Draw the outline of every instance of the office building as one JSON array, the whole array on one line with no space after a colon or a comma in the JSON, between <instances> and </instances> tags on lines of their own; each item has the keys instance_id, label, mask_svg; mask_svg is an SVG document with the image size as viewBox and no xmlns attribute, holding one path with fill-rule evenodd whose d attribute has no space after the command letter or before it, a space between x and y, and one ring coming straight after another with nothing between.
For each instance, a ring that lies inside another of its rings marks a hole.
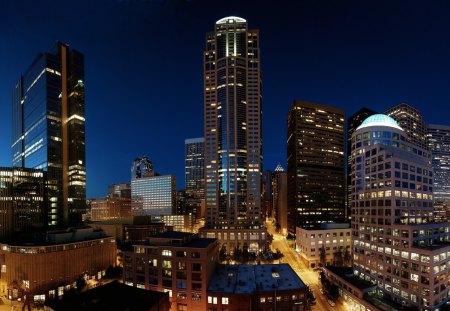
<instances>
[{"instance_id":1,"label":"office building","mask_svg":"<svg viewBox=\"0 0 450 311\"><path fill-rule=\"evenodd\" d=\"M0 167L0 242L8 243L14 240L26 238L26 234L32 236L35 231L41 231L46 228L47 221L45 212L46 208L47 200L45 188L46 178L46 174L43 170L20 168L10 168Z\"/></svg>"},{"instance_id":2,"label":"office building","mask_svg":"<svg viewBox=\"0 0 450 311\"><path fill-rule=\"evenodd\" d=\"M204 107L206 202L205 228L201 231L203 236L216 237L232 249L237 243L246 244L252 251L256 251L265 245L266 233L262 225L261 208L262 148L262 87L258 30L248 29L246 19L230 16L217 20L213 31L206 34L206 48L204 52ZM238 233L242 239L238 242Z\"/></svg>"},{"instance_id":3,"label":"office building","mask_svg":"<svg viewBox=\"0 0 450 311\"><path fill-rule=\"evenodd\" d=\"M153 164L148 157L139 157L134 160L133 160L131 168L131 180L139 178L147 177L151 177L157 175L159 175L154 171L153 166Z\"/></svg>"},{"instance_id":4,"label":"office building","mask_svg":"<svg viewBox=\"0 0 450 311\"><path fill-rule=\"evenodd\" d=\"M185 139L185 188L187 195L202 199L204 196L205 183L204 176L204 138L203 137L199 138Z\"/></svg>"},{"instance_id":5,"label":"office building","mask_svg":"<svg viewBox=\"0 0 450 311\"><path fill-rule=\"evenodd\" d=\"M112 184L108 186L108 197L111 198L131 198L131 185L126 183L122 183L118 184Z\"/></svg>"},{"instance_id":6,"label":"office building","mask_svg":"<svg viewBox=\"0 0 450 311\"><path fill-rule=\"evenodd\" d=\"M288 205L288 232L295 235L296 227L313 227L322 222L340 222L344 219L345 207L345 174L344 170L345 160L344 152L345 148L345 112L337 108L304 101L295 101L288 112L287 123L287 157L288 193L287 197Z\"/></svg>"},{"instance_id":7,"label":"office building","mask_svg":"<svg viewBox=\"0 0 450 311\"><path fill-rule=\"evenodd\" d=\"M450 280L450 242L449 223L433 222L433 172L431 164L431 153L408 141L407 134L393 118L380 114L376 114L366 119L352 135L352 227L355 276L377 285L376 289L363 297L375 305L385 304L395 308L408 307L420 310L442 310L449 299L447 285Z\"/></svg>"},{"instance_id":8,"label":"office building","mask_svg":"<svg viewBox=\"0 0 450 311\"><path fill-rule=\"evenodd\" d=\"M176 207L177 203L176 198L176 178L172 175L165 175L161 176L151 176L132 179L131 184L131 198L132 216L164 216L171 215L176 213Z\"/></svg>"},{"instance_id":9,"label":"office building","mask_svg":"<svg viewBox=\"0 0 450 311\"><path fill-rule=\"evenodd\" d=\"M27 70L19 79L12 92L12 136L12 163L14 167L34 168L43 170L47 173L48 205L46 212L47 222L50 227L61 227L66 225L79 223L86 206L85 126L84 59L83 55L65 44L58 42L52 50L38 55Z\"/></svg>"},{"instance_id":10,"label":"office building","mask_svg":"<svg viewBox=\"0 0 450 311\"><path fill-rule=\"evenodd\" d=\"M347 173L347 186L346 209L346 213L345 217L348 222L351 217L351 137L353 133L361 124L365 119L372 115L378 113L370 109L364 107L359 110L347 119L347 169L346 173Z\"/></svg>"},{"instance_id":11,"label":"office building","mask_svg":"<svg viewBox=\"0 0 450 311\"><path fill-rule=\"evenodd\" d=\"M279 310L285 310L300 311L307 310L307 287L294 270L287 264L266 264L262 265L226 265L220 266L214 274L208 286L208 310L227 311L254 310L266 311Z\"/></svg>"},{"instance_id":12,"label":"office building","mask_svg":"<svg viewBox=\"0 0 450 311\"><path fill-rule=\"evenodd\" d=\"M125 284L140 288L168 292L171 302L171 311L186 310L195 310L206 311L207 301L207 286L213 274L217 262L219 246L216 239L201 238L189 233L172 231L163 233L155 237L149 237L145 243L133 245L134 251L124 251L124 267L123 280Z\"/></svg>"},{"instance_id":13,"label":"office building","mask_svg":"<svg viewBox=\"0 0 450 311\"><path fill-rule=\"evenodd\" d=\"M425 150L428 149L427 134L427 126L423 119L423 117L417 109L405 103L401 103L387 110L385 114L396 120L399 125L405 132L407 138L409 142Z\"/></svg>"},{"instance_id":14,"label":"office building","mask_svg":"<svg viewBox=\"0 0 450 311\"><path fill-rule=\"evenodd\" d=\"M274 216L272 194L272 182L273 172L269 170L265 170L262 175L262 198L261 205L262 217L263 221L265 221Z\"/></svg>"},{"instance_id":15,"label":"office building","mask_svg":"<svg viewBox=\"0 0 450 311\"><path fill-rule=\"evenodd\" d=\"M198 219L205 216L203 207L203 214L202 212L202 206L204 207L205 203L205 147L205 141L203 137L195 138L185 139L184 144L185 181L186 188L182 197L178 196L179 204L179 214L192 214Z\"/></svg>"},{"instance_id":16,"label":"office building","mask_svg":"<svg viewBox=\"0 0 450 311\"><path fill-rule=\"evenodd\" d=\"M427 128L429 149L430 149L431 153L432 166L434 171L434 192L433 190L434 197L435 217L440 220L446 221L450 219L447 217L450 211L450 126L429 124Z\"/></svg>"},{"instance_id":17,"label":"office building","mask_svg":"<svg viewBox=\"0 0 450 311\"><path fill-rule=\"evenodd\" d=\"M323 223L316 228L312 228L304 229L297 226L296 239L296 250L300 255L301 258L308 267L312 269L329 265L347 266L351 265L352 250L351 237L351 229L349 223Z\"/></svg>"},{"instance_id":18,"label":"office building","mask_svg":"<svg viewBox=\"0 0 450 311\"><path fill-rule=\"evenodd\" d=\"M276 227L283 235L287 235L287 174L281 164L278 164L272 176L272 198L273 216L276 222Z\"/></svg>"},{"instance_id":19,"label":"office building","mask_svg":"<svg viewBox=\"0 0 450 311\"><path fill-rule=\"evenodd\" d=\"M116 198L108 198L92 200L90 204L91 208L91 221L104 221L116 219L132 218L131 207L131 198L122 198L118 197Z\"/></svg>"}]
</instances>

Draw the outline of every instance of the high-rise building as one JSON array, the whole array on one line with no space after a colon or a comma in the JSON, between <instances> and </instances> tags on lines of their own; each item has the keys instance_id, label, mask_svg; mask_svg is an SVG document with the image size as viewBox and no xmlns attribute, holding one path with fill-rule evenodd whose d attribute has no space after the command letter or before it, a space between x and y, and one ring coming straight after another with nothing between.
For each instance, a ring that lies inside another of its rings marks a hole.
<instances>
[{"instance_id":1,"label":"high-rise building","mask_svg":"<svg viewBox=\"0 0 450 311\"><path fill-rule=\"evenodd\" d=\"M278 164L272 176L272 198L273 216L276 221L276 228L280 230L283 235L287 235L287 174L281 164Z\"/></svg>"},{"instance_id":2,"label":"high-rise building","mask_svg":"<svg viewBox=\"0 0 450 311\"><path fill-rule=\"evenodd\" d=\"M370 109L364 107L355 113L347 119L347 161L347 186L346 209L346 220L349 220L351 217L351 137L353 133L361 124L365 119L372 115L378 113Z\"/></svg>"},{"instance_id":3,"label":"high-rise building","mask_svg":"<svg viewBox=\"0 0 450 311\"><path fill-rule=\"evenodd\" d=\"M414 144L407 141L407 134L393 118L379 113L368 118L356 129L351 138L352 152L352 228L355 276L370 281L377 286L375 291L366 294L364 298L376 305L397 303L397 307L413 308L419 310L440 310L449 299L447 285L450 280L448 260L450 259L449 223L433 222L433 173L430 153Z\"/></svg>"},{"instance_id":4,"label":"high-rise building","mask_svg":"<svg viewBox=\"0 0 450 311\"><path fill-rule=\"evenodd\" d=\"M204 195L204 137L200 138L185 139L185 181L186 193L201 197Z\"/></svg>"},{"instance_id":5,"label":"high-rise building","mask_svg":"<svg viewBox=\"0 0 450 311\"><path fill-rule=\"evenodd\" d=\"M45 212L47 201L45 186L46 179L45 174L42 170L35 169L13 168L0 167L0 242L7 243L14 241L15 238L24 238L24 234L30 234L37 230L45 228L46 224Z\"/></svg>"},{"instance_id":6,"label":"high-rise building","mask_svg":"<svg viewBox=\"0 0 450 311\"><path fill-rule=\"evenodd\" d=\"M391 117L398 122L398 123L405 132L407 137L408 141L417 146L423 149L428 149L427 136L427 126L423 119L423 118L419 111L415 108L405 103L401 103L387 110L385 114Z\"/></svg>"},{"instance_id":7,"label":"high-rise building","mask_svg":"<svg viewBox=\"0 0 450 311\"><path fill-rule=\"evenodd\" d=\"M111 198L131 198L131 185L127 183L123 183L119 184L112 184L108 186L108 197Z\"/></svg>"},{"instance_id":8,"label":"high-rise building","mask_svg":"<svg viewBox=\"0 0 450 311\"><path fill-rule=\"evenodd\" d=\"M428 142L431 153L432 166L434 171L434 192L433 190L434 197L436 217L442 220L448 220L447 215L449 214L450 206L450 126L442 125L429 124L427 129L428 135Z\"/></svg>"},{"instance_id":9,"label":"high-rise building","mask_svg":"<svg viewBox=\"0 0 450 311\"><path fill-rule=\"evenodd\" d=\"M12 136L12 164L16 167L36 168L44 170L47 174L48 199L47 218L48 225L52 227L59 227L80 222L82 214L86 207L85 124L84 75L84 58L82 54L74 50L67 45L58 42L52 50L38 55L25 73L19 79L12 92Z\"/></svg>"},{"instance_id":10,"label":"high-rise building","mask_svg":"<svg viewBox=\"0 0 450 311\"><path fill-rule=\"evenodd\" d=\"M148 157L138 157L132 162L131 171L131 179L133 179L147 177L158 175L154 170L153 168L153 164Z\"/></svg>"},{"instance_id":11,"label":"high-rise building","mask_svg":"<svg viewBox=\"0 0 450 311\"><path fill-rule=\"evenodd\" d=\"M208 236L217 238L232 248L239 243L246 245L253 251L261 247L261 242L266 239L262 228L261 207L262 149L262 87L258 30L248 29L246 19L232 16L220 19L216 22L214 31L206 34L206 49L204 53L204 117L206 198L206 212L204 233L208 232Z\"/></svg>"},{"instance_id":12,"label":"high-rise building","mask_svg":"<svg viewBox=\"0 0 450 311\"><path fill-rule=\"evenodd\" d=\"M263 221L269 218L272 218L274 213L273 211L272 192L272 182L273 172L269 170L265 170L262 175L262 194L261 209L262 213Z\"/></svg>"},{"instance_id":13,"label":"high-rise building","mask_svg":"<svg viewBox=\"0 0 450 311\"><path fill-rule=\"evenodd\" d=\"M205 188L204 165L204 137L200 138L185 139L185 186L186 188L184 194L185 199L183 203L184 205L184 214L193 214L197 218L202 217L201 213L205 200Z\"/></svg>"},{"instance_id":14,"label":"high-rise building","mask_svg":"<svg viewBox=\"0 0 450 311\"><path fill-rule=\"evenodd\" d=\"M345 209L345 158L344 154L345 146L345 112L337 108L304 101L294 101L289 111L287 121L287 157L288 193L287 197L288 207L288 232L295 235L297 226L305 228L314 227L321 222L339 222L343 220Z\"/></svg>"}]
</instances>

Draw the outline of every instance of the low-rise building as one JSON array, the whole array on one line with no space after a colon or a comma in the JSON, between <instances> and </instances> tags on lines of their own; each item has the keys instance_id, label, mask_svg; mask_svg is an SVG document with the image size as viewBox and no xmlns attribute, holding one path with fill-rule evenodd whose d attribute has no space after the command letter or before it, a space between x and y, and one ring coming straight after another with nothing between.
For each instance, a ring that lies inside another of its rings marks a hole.
<instances>
[{"instance_id":1,"label":"low-rise building","mask_svg":"<svg viewBox=\"0 0 450 311\"><path fill-rule=\"evenodd\" d=\"M253 310L267 311L272 310L286 310L299 311L306 310L307 298L307 287L292 268L287 264L269 264L267 265L227 265L219 267L215 273L209 284L207 293L208 297L208 310L226 311Z\"/></svg>"},{"instance_id":2,"label":"low-rise building","mask_svg":"<svg viewBox=\"0 0 450 311\"><path fill-rule=\"evenodd\" d=\"M313 268L321 267L329 264L350 265L351 263L351 231L350 224L346 223L323 223L317 228L308 228L306 229L298 227L296 229L296 250L299 252L302 259L308 267Z\"/></svg>"},{"instance_id":3,"label":"low-rise building","mask_svg":"<svg viewBox=\"0 0 450 311\"><path fill-rule=\"evenodd\" d=\"M111 311L121 311L125 310L132 311L170 311L170 306L169 297L167 293L145 290L132 287L122 284L117 281L113 281L105 285L100 286L72 296L65 297L61 300L50 300L45 303L45 311L77 311L81 310L90 311L106 310ZM122 299L118 297L126 297L126 299Z\"/></svg>"},{"instance_id":4,"label":"low-rise building","mask_svg":"<svg viewBox=\"0 0 450 311\"><path fill-rule=\"evenodd\" d=\"M170 231L161 234L155 237L149 237L145 244L133 245L133 251L124 251L123 255L124 265L123 277L125 284L141 288L168 292L172 303L172 310L206 310L207 300L206 287L214 271L218 258L219 245L216 239L200 238L196 235L182 232Z\"/></svg>"},{"instance_id":5,"label":"low-rise building","mask_svg":"<svg viewBox=\"0 0 450 311\"><path fill-rule=\"evenodd\" d=\"M76 282L82 277L86 279L101 279L108 267L116 265L116 242L114 238L106 236L104 232L88 228L80 230L68 230L48 233L47 243L43 245L20 245L0 244L0 293L14 299L19 298L24 292L32 295L35 301L42 301L48 298L54 298L62 296L64 292L76 286Z\"/></svg>"},{"instance_id":6,"label":"low-rise building","mask_svg":"<svg viewBox=\"0 0 450 311\"><path fill-rule=\"evenodd\" d=\"M114 198L108 198L93 200L90 202L91 210L91 221L104 221L116 219L131 218L131 198L122 198L116 197Z\"/></svg>"}]
</instances>

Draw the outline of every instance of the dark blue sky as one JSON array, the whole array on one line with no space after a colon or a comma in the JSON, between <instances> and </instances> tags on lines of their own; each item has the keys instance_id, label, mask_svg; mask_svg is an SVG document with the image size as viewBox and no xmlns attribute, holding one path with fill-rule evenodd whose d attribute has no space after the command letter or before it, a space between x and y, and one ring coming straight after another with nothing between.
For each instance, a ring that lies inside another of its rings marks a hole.
<instances>
[{"instance_id":1,"label":"dark blue sky","mask_svg":"<svg viewBox=\"0 0 450 311\"><path fill-rule=\"evenodd\" d=\"M428 123L450 124L450 1L443 0L423 1L386 1L304 0L290 1L102 0L51 1L0 0L0 166L11 166L11 90L16 80L28 67L38 52L49 50L58 39L85 54L87 157L87 197L98 197L106 195L108 183L129 182L131 160L144 154L151 158L158 172L177 175L177 188L184 188L184 139L203 136L203 88L202 56L205 33L213 29L215 21L225 16L234 15L247 19L251 28L259 28L261 35L261 59L263 72L264 156L265 169L274 169L278 162L286 163L286 115L293 99L304 99L343 108L350 115L363 106L382 111L400 102L406 102L420 110Z\"/></svg>"}]
</instances>

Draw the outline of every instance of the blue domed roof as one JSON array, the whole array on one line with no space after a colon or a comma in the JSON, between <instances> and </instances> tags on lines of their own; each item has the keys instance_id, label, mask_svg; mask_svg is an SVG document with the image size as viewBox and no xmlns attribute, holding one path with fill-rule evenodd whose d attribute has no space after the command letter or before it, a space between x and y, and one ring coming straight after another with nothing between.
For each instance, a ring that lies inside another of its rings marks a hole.
<instances>
[{"instance_id":1,"label":"blue domed roof","mask_svg":"<svg viewBox=\"0 0 450 311\"><path fill-rule=\"evenodd\" d=\"M375 114L365 119L362 123L357 129L363 128L371 126L382 126L395 128L403 131L403 130L394 119L386 115L382 114Z\"/></svg>"}]
</instances>

